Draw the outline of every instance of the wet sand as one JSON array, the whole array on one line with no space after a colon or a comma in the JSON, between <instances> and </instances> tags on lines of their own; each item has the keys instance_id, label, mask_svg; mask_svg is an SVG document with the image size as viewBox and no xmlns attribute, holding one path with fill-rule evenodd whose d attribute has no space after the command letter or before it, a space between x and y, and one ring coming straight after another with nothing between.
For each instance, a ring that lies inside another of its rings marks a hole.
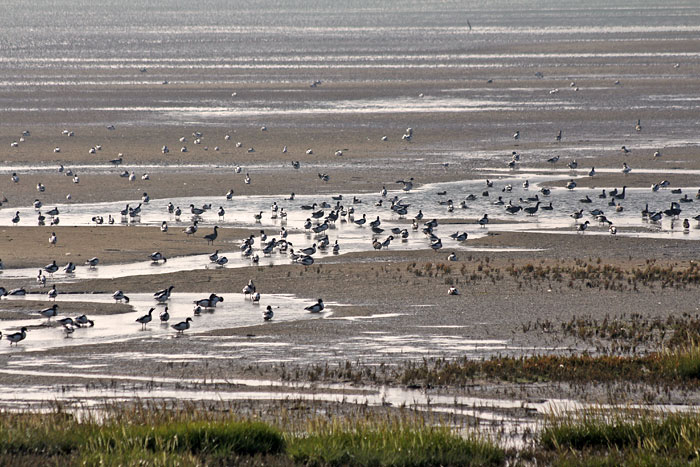
<instances>
[{"instance_id":1,"label":"wet sand","mask_svg":"<svg viewBox=\"0 0 700 467\"><path fill-rule=\"evenodd\" d=\"M481 168L505 167L514 150L521 154L519 168L496 176L527 179L526 169L563 169L575 158L580 166L575 178L580 188L646 187L666 179L692 197L700 186L700 176L690 173L636 173L643 169L700 170L694 99L700 88L700 66L694 57L673 68L680 55L698 53L698 41L678 35L670 40L566 41L483 45L479 53L628 53L628 57L567 58L530 68L510 64L483 68L333 69L292 70L293 81L270 78L264 71L204 70L185 75L196 84L177 81L178 70L165 67L148 73L153 84L109 84L112 70L45 69L26 72L25 79L64 79L66 74L105 83L41 87L45 110L35 111L31 86L0 90L0 100L14 108L0 126L0 193L8 199L0 208L0 215L11 218L15 209L41 199L44 211L72 196L71 204L139 200L144 191L154 198L218 196L228 212L236 213L238 198L228 205L223 197L230 188L239 196L306 194L326 198L335 193L358 193L373 201L383 186L396 189L396 180L415 177L416 187L435 182L487 179ZM613 237L597 225L587 233L496 232L467 242L468 247L491 248L495 251L458 251L459 261L447 263L449 227L442 226L443 250L408 251L397 248L326 257L310 267L289 264L261 267L211 269L60 284L61 293L149 292L174 284L176 293L237 293L252 278L265 299L266 294L292 294L310 304L321 296L333 310L314 319L229 327L198 333L196 323L182 338L141 335L127 341L58 346L48 350L23 352L21 344L11 353L0 353L0 367L20 370L19 374L3 374L4 387L81 385L86 381L130 391L136 383L118 378L249 378L306 383L311 377L303 370L319 364L397 367L427 357L467 358L595 351L590 346L558 332L522 331L529 322L550 321L557 327L577 316L640 315L647 318L698 312L696 285L675 289L652 287L623 291L589 288L583 283L523 283L505 274L507 267L534 264L571 266L577 260L629 269L643 267L650 260L680 268L698 259L696 240ZM155 250L174 256L207 254L222 246L234 250L253 229L225 228L213 248L200 237L212 229L204 226L195 238L187 238L176 225L165 235L152 226L38 227L30 223L0 229L0 256L6 268L40 267L55 259L60 266L98 256L104 265L143 261ZM566 398L602 403L612 402L611 392L599 387L580 388L563 385L502 385L479 381L465 392L485 397ZM2 279L0 286L29 288L31 302L0 301L3 322L42 303L37 298L47 290L32 282ZM131 314L147 310L109 304L110 312L130 313L124 333L139 332ZM644 389L614 392L615 402L639 402L646 397ZM679 54L647 64L633 54L666 51ZM153 398L191 397L175 383ZM671 403L698 403L696 390L671 396ZM107 308L75 303L65 308L94 314ZM80 184L56 170L60 164L76 170ZM447 264L454 272L447 276L435 273L434 264ZM309 89L309 75L326 79L318 89ZM22 165L33 168L19 171L20 183L12 183L9 174ZM32 133L15 148L10 146L26 128ZM590 167L616 170L585 177ZM56 248L48 245L48 236L55 231L60 239ZM134 182L118 176L124 169L137 175ZM117 167L108 163L121 152L125 161ZM447 296L450 284L460 288L461 296ZM634 169L625 177L619 170L625 161ZM482 215L474 211L464 216L471 224ZM415 131L411 141L401 140L408 127ZM682 106L668 104L668 96L680 98ZM567 182L553 179L547 186L562 187ZM194 131L202 131L201 144L194 144ZM329 173L330 181L321 183L317 173ZM4 78L16 79L13 70L4 70ZM75 137L62 136L63 128L75 131ZM136 67L119 73L139 76ZM290 162L300 160L301 168L294 171ZM512 247L538 251L499 251ZM46 192L37 192L36 183L44 183ZM635 131L635 120L641 119L642 131ZM105 393L87 396L98 402ZM557 165L546 161L559 154ZM168 78L171 85L154 84ZM28 372L44 368L48 374ZM562 142L554 141L561 128ZM253 182L242 182L247 172Z\"/></svg>"}]
</instances>

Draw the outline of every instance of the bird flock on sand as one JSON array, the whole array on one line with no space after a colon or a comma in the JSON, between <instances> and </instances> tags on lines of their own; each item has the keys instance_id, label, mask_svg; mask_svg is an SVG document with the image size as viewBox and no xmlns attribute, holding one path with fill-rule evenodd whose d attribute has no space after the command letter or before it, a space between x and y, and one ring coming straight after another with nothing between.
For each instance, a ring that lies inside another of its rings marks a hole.
<instances>
[{"instance_id":1,"label":"bird flock on sand","mask_svg":"<svg viewBox=\"0 0 700 467\"><path fill-rule=\"evenodd\" d=\"M394 241L407 241L412 231L420 231L428 240L429 248L437 252L444 247L443 239L437 235L439 224L437 218L425 219L422 210L411 210L411 204L397 195L390 197L386 186L382 186L377 200L365 202L356 196L351 199L338 195L330 199L297 206L289 205L296 198L294 193L279 203L274 201L267 212L258 210L250 220L258 224L265 218L280 221L282 225L277 235L269 236L263 229L258 236L252 234L239 244L240 254L255 264L273 254L286 254L293 263L305 266L315 264L314 255L320 252L340 253L341 246L336 238L332 244L328 233L338 222L371 232L371 247L375 250L388 249ZM519 199L518 203L503 200L513 189L512 183L497 187L487 178L482 194L470 194L457 202L446 198L447 190L437 192L438 204L450 212L484 202L503 209L504 214L535 216L541 211L554 211L551 188L541 186L535 195ZM222 222L230 209L223 206L236 200L232 187L222 197L222 204L216 208L209 204L198 206L192 203L185 210L169 201L165 210L178 221L186 211L191 215L191 223L181 230L186 238L197 238L204 213L215 212ZM138 204L129 203L117 213L93 216L90 221L96 225L112 225L118 217L127 222L138 222L143 209L150 207L151 197L144 191ZM594 223L607 226L611 235L619 231L600 206L588 211L591 217L586 220L583 207L569 214L574 220L575 231L582 234ZM624 210L622 203L628 195L627 186L602 191L594 199L587 195L578 201L585 206L603 202L618 214ZM286 225L288 209L298 209L306 219L296 230L313 237L313 244L302 247L296 246L287 240L288 232ZM682 204L694 202L686 193L666 209L659 210L649 209L648 203L641 213L643 219L656 224L665 216L675 220L680 218ZM411 216L410 228L399 226L387 228L379 214L372 219L356 211L369 203L377 208L386 209L388 215L401 220ZM70 261L62 267L54 260L39 270L36 281L43 287L55 273L75 274L78 265ZM39 225L60 225L60 211L56 205L42 213L43 203L38 197L33 203ZM66 317L55 320L68 336L79 329L96 325L93 321L82 315L74 318ZM160 323L169 324L171 317L168 306L173 286L153 293L156 304L166 306L158 315ZM212 292L208 297L195 301L193 309L194 317L217 306L224 298ZM407 193L414 189L417 180L410 177L395 181L396 193ZM261 296L251 280L243 289L244 296L255 304L261 303ZM230 260L218 249L207 257L215 267L224 267ZM10 344L17 344L27 337L28 327L22 327L19 331L4 334ZM192 328L193 317L186 318L170 326L179 335ZM200 237L209 245L214 245L220 238L219 225ZM59 305L55 304L37 312L49 322L58 315ZM512 152L506 166L514 171L524 159L516 150ZM449 233L449 240L457 245L468 240L467 231ZM144 330L153 319L153 308L135 320ZM164 252L156 251L147 256L151 262L165 264L168 260ZM0 287L0 296L20 296L28 293L23 288L10 290ZM311 313L324 311L324 300L320 299L304 309ZM58 170L79 184L81 179L74 171L61 165ZM129 303L129 297L120 289L111 296L117 302ZM487 212L474 221L481 228L486 228L491 220ZM97 256L83 262L84 268L95 269L101 262ZM665 179L651 186L652 193L668 188L670 183ZM568 191L576 190L579 173L564 184ZM263 321L271 321L275 315L269 304L262 313ZM55 231L48 238L49 247L60 246L60 239ZM137 176L134 171L119 171L119 177L134 181ZM124 163L125 155L120 153L108 163L118 167ZM196 145L203 144L204 134L194 131L192 142ZM415 136L412 128L408 128L400 139L410 142ZM13 226L23 222L19 210L10 218ZM626 177L633 169L625 161L619 172ZM565 164L572 171L578 170L580 163L574 159ZM330 181L330 174L318 172L318 180L322 183ZM26 130L20 139L11 144L16 148L31 134ZM14 185L22 182L19 173L13 172L10 179ZM58 294L55 284L47 294L49 299L55 300ZM168 219L160 223L161 232L170 233ZM188 137L181 137L181 152L187 152ZM89 154L98 154L102 149L100 144L89 148ZM36 186L37 192L45 193L48 187L39 181ZM458 255L453 251L445 258L449 261L458 261ZM255 182L247 171L243 182L248 185ZM559 164L559 155L546 159L552 165ZM516 130L512 138L518 142L523 137L520 130ZM598 175L594 166L587 171L589 178ZM340 158L347 149L337 149L333 154ZM490 194L499 189L501 193L494 202ZM460 295L454 286L448 290L448 295ZM292 161L292 170L299 170L300 161ZM528 190L531 186L527 179L522 182L523 189ZM63 136L74 137L74 131L64 130ZM561 129L555 136L557 143L563 139ZM151 180L150 174L142 173L140 180ZM237 174L243 173L243 168L237 165L233 171ZM689 229L689 218L683 220L683 229ZM639 133L642 128L639 119L634 127ZM171 151L165 144L162 148L163 155ZM621 151L627 155L631 150L622 145ZM3 195L0 206L8 201ZM657 150L652 157L662 157ZM314 154L309 147L305 154ZM678 188L671 193L682 194ZM61 152L57 145L53 152ZM700 215L692 218L700 222ZM289 151L285 145L282 153ZM247 152L255 152L251 146ZM699 191L694 199L700 199ZM232 139L226 134L225 141Z\"/></svg>"}]
</instances>

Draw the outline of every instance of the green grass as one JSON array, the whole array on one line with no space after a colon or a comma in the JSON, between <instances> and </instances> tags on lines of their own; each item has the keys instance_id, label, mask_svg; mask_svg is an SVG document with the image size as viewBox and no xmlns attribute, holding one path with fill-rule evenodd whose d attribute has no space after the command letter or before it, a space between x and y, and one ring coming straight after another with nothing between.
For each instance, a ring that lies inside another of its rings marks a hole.
<instances>
[{"instance_id":1,"label":"green grass","mask_svg":"<svg viewBox=\"0 0 700 467\"><path fill-rule=\"evenodd\" d=\"M552 355L509 357L496 357L485 360L471 360L466 358L454 360L437 359L424 361L419 364L408 363L398 375L398 381L406 385L443 386L464 386L480 379L516 382L564 382L587 383L632 382L678 386L696 385L700 378L700 345L690 345L685 347L637 356L589 355Z\"/></svg>"},{"instance_id":2,"label":"green grass","mask_svg":"<svg viewBox=\"0 0 700 467\"><path fill-rule=\"evenodd\" d=\"M473 437L465 439L455 434L453 430L445 427L408 425L397 423L374 424L370 422L348 423L336 422L314 427L307 435L290 440L288 452L293 460L304 465L319 466L428 466L436 465L447 466L491 466L504 465L506 452L490 443Z\"/></svg>"},{"instance_id":3,"label":"green grass","mask_svg":"<svg viewBox=\"0 0 700 467\"><path fill-rule=\"evenodd\" d=\"M538 455L548 463L559 465L649 465L684 465L700 463L700 417L696 414L655 414L646 412L631 414L619 411L613 415L591 412L576 418L561 418L552 420L541 433L539 445L542 450Z\"/></svg>"},{"instance_id":4,"label":"green grass","mask_svg":"<svg viewBox=\"0 0 700 467\"><path fill-rule=\"evenodd\" d=\"M314 419L303 427L291 424L282 429L259 421L239 419L234 416L203 410L175 412L162 409L112 409L99 421L88 417L82 421L60 411L48 413L0 413L0 465L163 465L269 465L363 466L504 465L506 453L494 444L473 437L465 439L450 428L433 426L417 419L389 418L349 419L343 422Z\"/></svg>"}]
</instances>

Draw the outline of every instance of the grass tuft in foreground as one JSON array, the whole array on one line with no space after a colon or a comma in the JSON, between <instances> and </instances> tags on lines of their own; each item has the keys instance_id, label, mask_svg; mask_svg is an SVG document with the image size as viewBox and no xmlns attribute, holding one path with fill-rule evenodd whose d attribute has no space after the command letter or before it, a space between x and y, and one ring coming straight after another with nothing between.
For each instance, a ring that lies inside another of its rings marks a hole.
<instances>
[{"instance_id":1,"label":"grass tuft in foreground","mask_svg":"<svg viewBox=\"0 0 700 467\"><path fill-rule=\"evenodd\" d=\"M548 463L559 465L686 465L700 462L700 417L696 414L663 414L646 412L630 414L621 410L613 414L587 412L576 418L558 418L551 420L541 433L539 446L544 449L537 455Z\"/></svg>"},{"instance_id":2,"label":"grass tuft in foreground","mask_svg":"<svg viewBox=\"0 0 700 467\"><path fill-rule=\"evenodd\" d=\"M320 466L429 466L433 465L450 466L490 466L503 465L505 461L505 452L497 446L474 437L465 439L455 434L453 430L447 427L406 425L401 423L344 422L336 421L313 426L308 435L290 440L288 452L293 460L305 465Z\"/></svg>"},{"instance_id":3,"label":"grass tuft in foreground","mask_svg":"<svg viewBox=\"0 0 700 467\"><path fill-rule=\"evenodd\" d=\"M451 428L434 426L415 419L397 417L360 419L354 418L342 421L312 418L306 426L274 426L259 421L240 419L233 415L203 410L178 411L161 409L125 408L114 407L99 421L90 417L80 420L59 410L49 413L0 413L0 465L32 465L48 463L58 465L235 465L398 466L465 466L472 465L487 466L504 465L506 452L494 444L474 437L465 440Z\"/></svg>"}]
</instances>

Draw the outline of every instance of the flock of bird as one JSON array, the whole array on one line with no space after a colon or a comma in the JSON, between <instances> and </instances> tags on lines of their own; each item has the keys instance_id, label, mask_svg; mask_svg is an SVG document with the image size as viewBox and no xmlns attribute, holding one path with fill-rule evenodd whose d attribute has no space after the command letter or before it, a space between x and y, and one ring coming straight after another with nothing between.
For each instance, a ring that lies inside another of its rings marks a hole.
<instances>
[{"instance_id":1,"label":"flock of bird","mask_svg":"<svg viewBox=\"0 0 700 467\"><path fill-rule=\"evenodd\" d=\"M282 224L279 235L271 238L262 229L259 236L251 235L240 244L241 255L257 264L261 256L269 256L275 253L287 254L292 262L307 266L314 263L314 255L323 251L341 252L337 238L332 245L329 232L337 221L371 231L371 245L374 250L388 249L394 240L408 241L410 229L398 226L387 228L379 214L371 220L355 211L363 205L363 201L355 196L350 200L345 200L341 194L330 199L298 206L309 215L298 230L314 236L314 242L309 246L296 248L287 238L286 224L288 212L275 201L270 207L269 218L275 220L280 219ZM512 191L512 185L507 184L500 189L503 194L489 204L503 207L505 214L514 215L521 212L533 217L541 210L555 210L552 202L545 204L544 199L552 194L551 188L541 187L538 192L514 205L511 199L506 203L502 198ZM429 243L429 247L436 252L443 248L443 240L437 235L438 219L425 220L421 209L413 215L410 230L423 232ZM387 210L388 215L404 219L408 216L411 205L398 196L389 197L389 191L384 185L372 206ZM438 192L438 205L446 207L447 212L454 212L456 204L460 209L469 209L468 203L479 200L489 200L489 190L494 188L494 182L486 179L486 190L479 196L472 193L457 203L445 198L447 191ZM681 212L680 204L694 201L686 195L664 211L651 211L647 206L641 215L651 222L658 222L664 215L679 219ZM203 214L213 210L211 204L205 204L200 207L190 203L191 223L182 230L186 237L196 237ZM138 220L152 199L145 191L138 206L127 204L119 213L122 219ZM61 270L67 274L75 273L76 265L70 261L61 268L55 260L40 269L36 280L43 286L46 282L46 276ZM609 199L608 205L620 213L624 209L621 203L626 197L626 186L619 190L602 190L598 199ZM40 225L45 225L48 215L50 226L60 223L58 206L41 213L42 201L36 198L34 205ZM203 309L215 307L224 298L212 293L208 298L195 302L194 314L199 315ZM598 224L607 224L611 234L617 233L617 228L600 208L589 212ZM79 318L58 320L68 334L87 324L93 325L93 321L82 322ZM584 209L571 213L577 231L584 232L591 223L590 219L578 222L584 215ZM413 177L395 181L402 193L410 192L414 187L415 181ZM260 303L260 295L251 281L242 291L255 303ZM234 190L230 189L224 196L225 201L216 211L220 220L226 216L225 202L234 201ZM166 304L172 291L171 287L156 292L153 297L158 304ZM217 250L209 256L210 262L218 266L225 266L229 260ZM179 220L184 210L169 201L166 212ZM114 224L117 217L109 214L106 220L98 214L90 219L96 224ZM192 317L171 326L179 334L191 327ZM6 336L10 343L17 343L26 337L26 327L20 331ZM212 231L201 237L212 246L219 237L218 225ZM469 233L456 231L448 236L458 244L467 240ZM165 254L156 250L148 256L152 262L168 262ZM521 155L513 150L508 166L514 170L521 161ZM151 322L154 307L136 321L144 327ZM61 165L58 171L74 178L73 183L80 183L79 175ZM475 221L483 229L489 224L489 215L485 213ZM50 319L55 316L58 304L39 313ZM0 288L0 295L22 295L24 288L10 291ZM120 290L112 295L116 301L128 302L129 298ZM320 300L306 310L312 312L323 311L324 303ZM168 323L170 316L167 305L159 315L161 322ZM263 313L263 319L268 322L275 314L269 305ZM99 264L98 256L85 261L85 267L94 268ZM652 192L670 186L666 180L651 186ZM119 176L133 181L136 177L134 172L122 171ZM410 142L414 135L412 128L408 128L401 137ZM53 231L48 240L51 246L57 246L59 239ZM263 210L252 216L258 224L266 216ZM109 163L116 166L123 164L123 153ZM578 161L572 160L566 164L570 170L578 170ZM573 177L566 185L567 190L573 190L578 186ZM203 135L195 131L193 144L201 144ZM327 182L331 177L325 173L317 173L321 182ZM168 220L163 220L160 228L162 232L169 232ZM12 221L13 226L20 223L20 212L16 211ZM632 170L625 161L621 172L626 176ZM587 195L578 201L583 204L594 203L592 199ZM57 292L55 286L48 292L49 298L56 299ZM13 173L10 180L15 184L20 182L19 174ZM447 261L457 261L457 255L453 252L447 256ZM252 184L251 175L246 172L244 184ZM103 148L97 144L90 149L91 155ZM559 163L560 157L556 156L547 160L552 164ZM37 183L37 192L44 192L47 186ZM300 161L292 161L292 169L299 169ZM515 140L520 140L521 134L519 130L512 135ZM588 173L591 178L597 174L593 166ZM526 179L521 185L526 191L530 185ZM290 202L296 198L293 192L285 201ZM242 173L242 167L235 166L234 173ZM556 141L562 141L561 129L556 136ZM448 293L455 295L460 293L452 287ZM683 227L689 228L689 220L684 218ZM144 173L140 179L150 180L149 174ZM641 132L641 122L637 120L636 130ZM169 153L168 146L162 146L162 153ZM75 134L67 130L62 133L69 137ZM343 150L337 150L334 155L343 156ZM630 150L622 145L622 151L627 154ZM314 154L310 147L305 154ZM30 134L25 132L20 142ZM188 147L182 146L181 151L186 152ZM661 157L658 150L653 157ZM179 140L184 143L188 140L183 137ZM700 189L695 197L700 199Z\"/></svg>"},{"instance_id":2,"label":"flock of bird","mask_svg":"<svg viewBox=\"0 0 700 467\"><path fill-rule=\"evenodd\" d=\"M84 314L73 318L69 317L57 318L60 306L54 302L53 306L37 311L40 316L47 318L45 325L51 325L51 319L56 317L55 322L60 325L67 336L72 335L77 329L94 326L95 322ZM167 327L171 318L168 304L175 286L171 286L157 291L152 296L157 305L163 305L164 309L158 313L159 322ZM207 297L193 301L193 316L199 316L205 311L213 311L217 304L224 301L224 297L212 293ZM249 299L255 305L260 305L262 298L253 281L249 280L242 290L245 299ZM28 329L26 325L16 332L4 335L10 344L17 344L27 337ZM187 317L183 320L169 326L178 334L182 334L191 327L193 317ZM153 313L156 309L155 305L149 309L147 313L134 320L141 325L142 330L146 329L147 325L153 321ZM320 313L326 308L323 299L319 298L317 302L305 307L304 310L310 313ZM25 296L28 292L24 289L16 289L10 292L0 286L0 296ZM112 298L118 302L129 303L129 297L125 295L123 291L119 290L112 294ZM262 314L262 320L271 321L275 315L271 305L267 305ZM57 294L54 286L49 296L55 299ZM4 334L0 332L0 338Z\"/></svg>"}]
</instances>

